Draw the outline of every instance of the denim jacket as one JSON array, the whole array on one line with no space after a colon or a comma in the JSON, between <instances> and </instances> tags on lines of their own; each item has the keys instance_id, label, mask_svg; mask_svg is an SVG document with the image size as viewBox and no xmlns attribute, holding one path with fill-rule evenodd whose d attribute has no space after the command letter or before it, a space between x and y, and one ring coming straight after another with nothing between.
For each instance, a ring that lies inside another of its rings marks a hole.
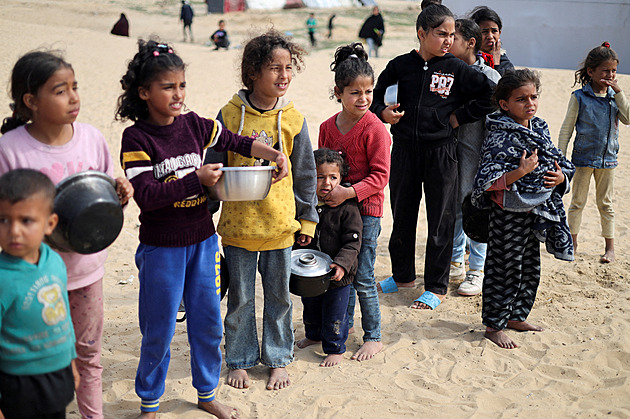
<instances>
[{"instance_id":1,"label":"denim jacket","mask_svg":"<svg viewBox=\"0 0 630 419\"><path fill-rule=\"evenodd\" d=\"M615 101L613 89L609 86L605 97L596 97L590 84L586 84L582 89L574 91L579 107L578 118L576 124L576 135L573 148L572 161L575 166L584 167L589 167L597 169L612 168L617 166L617 156L619 148L618 135L618 107Z\"/></svg>"}]
</instances>

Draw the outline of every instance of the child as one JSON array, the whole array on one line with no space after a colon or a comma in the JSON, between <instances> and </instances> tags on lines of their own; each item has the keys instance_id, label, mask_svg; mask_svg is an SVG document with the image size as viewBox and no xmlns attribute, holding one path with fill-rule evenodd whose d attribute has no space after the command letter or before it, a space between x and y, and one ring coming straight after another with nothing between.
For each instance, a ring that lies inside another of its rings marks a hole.
<instances>
[{"instance_id":1,"label":"child","mask_svg":"<svg viewBox=\"0 0 630 419\"><path fill-rule=\"evenodd\" d=\"M462 204L466 196L470 194L480 158L480 151L485 135L485 126L482 120L459 126L457 135L458 141L457 148L458 170L458 194L453 249L449 277L452 279L465 277L457 291L459 295L472 296L482 293L483 272L487 245L467 238L463 230L462 221ZM467 19L457 19L455 23L456 31L453 44L450 49L451 53L488 77L494 85L500 78L499 73L483 63L485 62L478 54L481 43L481 32L479 27L474 21ZM464 260L467 240L470 248L469 269L466 273Z\"/></svg>"},{"instance_id":2,"label":"child","mask_svg":"<svg viewBox=\"0 0 630 419\"><path fill-rule=\"evenodd\" d=\"M221 47L227 50L230 44L227 33L225 29L225 21L221 19L218 23L218 29L212 34L210 38L214 42L215 46L214 50L219 50Z\"/></svg>"},{"instance_id":3,"label":"child","mask_svg":"<svg viewBox=\"0 0 630 419\"><path fill-rule=\"evenodd\" d=\"M500 37L502 29L502 22L498 14L493 10L485 6L477 6L471 13L470 18L478 24L481 29L482 35L482 42L480 46L481 51L490 56L493 68L502 75L509 70L513 70L514 66L509 59L505 51L500 47L502 46Z\"/></svg>"},{"instance_id":4,"label":"child","mask_svg":"<svg viewBox=\"0 0 630 419\"><path fill-rule=\"evenodd\" d=\"M193 382L198 394L198 407L222 419L237 414L236 410L221 404L214 398L221 367L220 343L222 338L220 304L220 257L217 239L203 186L213 186L221 175L221 164L202 165L204 149L211 146L219 150L231 149L248 156L252 154L276 162L279 170L276 179L282 178L288 172L283 154L248 138L232 134L215 121L203 118L192 112L180 116L186 96L185 65L167 44L140 40L138 52L130 62L121 82L124 92L119 98L117 117L136 122L123 132L121 158L123 169L135 188L135 199L141 211L140 241L135 258L139 271L139 321L143 337L136 381L136 392L142 400L141 409L144 417L155 417L164 387L170 356L170 343L173 337L177 314L182 296L186 307Z\"/></svg>"},{"instance_id":5,"label":"child","mask_svg":"<svg viewBox=\"0 0 630 419\"><path fill-rule=\"evenodd\" d=\"M587 201L590 179L595 179L597 205L600 215L602 234L605 239L605 253L600 259L601 264L615 261L614 244L614 210L612 205L614 177L619 147L618 136L619 121L625 124L630 123L630 104L615 79L619 58L606 41L601 46L592 49L588 54L582 66L575 74L575 84L581 83L582 89L574 91L570 99L566 115L559 134L558 145L561 151L566 155L568 144L575 126L576 134L571 161L577 166L571 203L568 212L568 220L573 239L574 248L577 249L577 241L584 207Z\"/></svg>"},{"instance_id":6,"label":"child","mask_svg":"<svg viewBox=\"0 0 630 419\"><path fill-rule=\"evenodd\" d=\"M316 21L314 13L310 13L306 23L310 42L312 47L316 47L316 41L315 34L317 27L317 21Z\"/></svg>"},{"instance_id":7,"label":"child","mask_svg":"<svg viewBox=\"0 0 630 419\"><path fill-rule=\"evenodd\" d=\"M362 313L362 325L364 332L364 344L351 358L361 361L371 358L382 349L380 308L374 273L374 267L376 256L377 240L381 230L380 219L383 215L384 189L389 179L391 138L384 125L369 109L372 102L374 77L373 69L367 61L368 57L360 42L337 48L331 68L335 74L334 95L342 105L342 110L320 125L319 147L326 147L344 153L349 165L349 173L343 180L353 186L347 187L340 185L333 189L325 198L325 203L333 207L339 205L345 201L358 199L363 224L361 248L358 269L350 294L350 303L348 308L349 324L352 328L354 323L355 289L358 295Z\"/></svg>"},{"instance_id":8,"label":"child","mask_svg":"<svg viewBox=\"0 0 630 419\"><path fill-rule=\"evenodd\" d=\"M486 126L489 132L483 144L481 159L472 196L472 204L480 208L491 206L488 225L489 234L483 291L482 317L487 329L484 336L502 348L510 349L518 347L503 331L506 327L521 331L543 331L541 327L525 322L534 302L540 278L540 241L546 241L546 249L560 260L573 260L573 248L561 197L566 193L575 168L552 143L546 122L535 116L538 105L540 81L536 73L528 69L505 73L499 81L493 98L501 111L488 116Z\"/></svg>"},{"instance_id":9,"label":"child","mask_svg":"<svg viewBox=\"0 0 630 419\"><path fill-rule=\"evenodd\" d=\"M228 129L252 135L256 140L272 146L288 157L291 174L286 180L273 185L267 197L263 201L224 202L218 228L221 237L230 277L225 328L226 363L229 369L227 383L236 388L246 388L250 385L247 370L260 362L271 369L266 389L279 390L291 384L285 367L293 360L293 346L292 305L289 292L290 258L295 232L299 231L299 244L308 244L314 235L317 220L316 175L313 155L305 118L284 96L291 82L294 68L301 71L303 49L276 31L272 30L249 40L244 49L241 64L241 79L245 89L239 91L221 110L218 118L223 121ZM263 326L262 344L259 349L255 311L255 287L257 266L261 276L264 293ZM268 165L268 161L251 159L228 152L228 166Z\"/></svg>"},{"instance_id":10,"label":"child","mask_svg":"<svg viewBox=\"0 0 630 419\"><path fill-rule=\"evenodd\" d=\"M44 51L36 51L25 54L17 61L12 72L11 89L13 116L5 119L1 130L4 134L0 140L0 175L16 168L32 168L46 174L55 184L75 173L88 170L97 170L113 176L113 162L104 137L97 129L87 124L75 122L81 107L73 68L56 53ZM67 269L70 310L76 336L77 368L82 378L77 393L77 402L80 414L84 417L102 418L102 367L100 362L104 314L102 282L107 254L106 250L93 254L85 255L72 252L59 251ZM125 178L117 178L116 182L121 204L125 204L133 194L133 188Z\"/></svg>"},{"instance_id":11,"label":"child","mask_svg":"<svg viewBox=\"0 0 630 419\"><path fill-rule=\"evenodd\" d=\"M73 360L76 356L73 329L68 310L69 303L66 288L66 270L61 258L42 242L44 236L52 233L58 221L57 215L52 212L56 188L46 175L30 169L18 169L9 172L0 177L0 283L0 376L0 417L15 418L37 417L64 418L66 406L72 401L74 393Z\"/></svg>"},{"instance_id":12,"label":"child","mask_svg":"<svg viewBox=\"0 0 630 419\"><path fill-rule=\"evenodd\" d=\"M428 228L424 275L425 291L411 306L416 309L435 309L447 293L457 198L457 168L455 127L481 119L492 110L491 100L492 88L488 78L448 52L455 33L455 20L450 10L443 5L431 4L419 14L416 25L420 48L390 61L379 77L374 93L372 109L383 121L392 124L393 141L390 188L393 217L393 229L389 243L394 285L413 288L415 280L415 249L417 218L423 187L425 195ZM386 87L398 83L398 104L387 106L383 103Z\"/></svg>"},{"instance_id":13,"label":"child","mask_svg":"<svg viewBox=\"0 0 630 419\"><path fill-rule=\"evenodd\" d=\"M323 295L314 297L302 297L305 338L297 342L299 349L321 342L323 351L328 355L320 364L323 368L340 364L346 349L345 343L348 336L348 303L351 285L356 274L358 263L357 257L361 247L362 222L357 203L354 199L349 199L334 207L327 205L324 201L333 190L338 187L347 170L343 158L338 152L325 148L320 148L314 152L317 174L317 195L319 199L318 209L319 221L315 234L315 239L306 247L324 252L334 260L331 266L334 270L329 289Z\"/></svg>"}]
</instances>

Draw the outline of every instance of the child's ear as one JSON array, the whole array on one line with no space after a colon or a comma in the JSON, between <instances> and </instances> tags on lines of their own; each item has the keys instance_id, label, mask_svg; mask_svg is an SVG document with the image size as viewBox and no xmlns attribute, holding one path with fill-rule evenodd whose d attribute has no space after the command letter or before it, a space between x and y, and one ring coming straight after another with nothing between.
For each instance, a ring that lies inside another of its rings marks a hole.
<instances>
[{"instance_id":1,"label":"child's ear","mask_svg":"<svg viewBox=\"0 0 630 419\"><path fill-rule=\"evenodd\" d=\"M30 93L25 93L22 98L23 102L31 111L35 111L37 107L36 104L36 98L34 94Z\"/></svg>"},{"instance_id":2,"label":"child's ear","mask_svg":"<svg viewBox=\"0 0 630 419\"><path fill-rule=\"evenodd\" d=\"M51 235L57 225L58 221L58 216L56 213L52 213L48 218L46 226L45 231L44 230L45 235Z\"/></svg>"},{"instance_id":3,"label":"child's ear","mask_svg":"<svg viewBox=\"0 0 630 419\"><path fill-rule=\"evenodd\" d=\"M473 37L468 40L468 48L473 49L473 51L476 45L476 38Z\"/></svg>"},{"instance_id":4,"label":"child's ear","mask_svg":"<svg viewBox=\"0 0 630 419\"><path fill-rule=\"evenodd\" d=\"M594 70L593 68L587 67L587 73L590 78L592 78L592 77Z\"/></svg>"},{"instance_id":5,"label":"child's ear","mask_svg":"<svg viewBox=\"0 0 630 419\"><path fill-rule=\"evenodd\" d=\"M425 33L423 29L421 27L417 32L417 36L419 41L422 42L422 41L425 37Z\"/></svg>"},{"instance_id":6,"label":"child's ear","mask_svg":"<svg viewBox=\"0 0 630 419\"><path fill-rule=\"evenodd\" d=\"M498 102L500 107L503 111L508 112L508 105L506 100L500 99Z\"/></svg>"},{"instance_id":7,"label":"child's ear","mask_svg":"<svg viewBox=\"0 0 630 419\"><path fill-rule=\"evenodd\" d=\"M138 89L138 94L141 100L148 100L148 91L143 86L139 86Z\"/></svg>"},{"instance_id":8,"label":"child's ear","mask_svg":"<svg viewBox=\"0 0 630 419\"><path fill-rule=\"evenodd\" d=\"M334 86L334 91L333 89L334 94L337 99L340 99L341 97L342 92L340 92L338 87L336 86Z\"/></svg>"}]
</instances>

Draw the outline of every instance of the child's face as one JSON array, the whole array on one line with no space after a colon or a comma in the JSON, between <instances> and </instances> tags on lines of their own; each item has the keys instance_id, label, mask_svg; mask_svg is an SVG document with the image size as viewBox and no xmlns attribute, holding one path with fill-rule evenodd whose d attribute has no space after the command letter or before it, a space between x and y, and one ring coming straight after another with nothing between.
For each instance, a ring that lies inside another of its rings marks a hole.
<instances>
[{"instance_id":1,"label":"child's face","mask_svg":"<svg viewBox=\"0 0 630 419\"><path fill-rule=\"evenodd\" d=\"M539 95L534 84L532 83L528 83L512 91L512 92L508 100L499 100L500 107L516 122L526 127L529 127L529 120L535 116L537 109Z\"/></svg>"},{"instance_id":2,"label":"child's face","mask_svg":"<svg viewBox=\"0 0 630 419\"><path fill-rule=\"evenodd\" d=\"M272 57L271 61L264 65L261 69L260 73L253 78L253 94L256 98L260 98L262 103L284 96L292 80L292 62L290 52L284 48L275 48L272 53Z\"/></svg>"},{"instance_id":3,"label":"child's face","mask_svg":"<svg viewBox=\"0 0 630 419\"><path fill-rule=\"evenodd\" d=\"M80 103L74 72L71 68L61 67L41 86L36 94L26 94L23 98L25 105L32 111L33 119L36 123L43 123L53 125L64 125L73 123L76 119L79 113Z\"/></svg>"},{"instance_id":4,"label":"child's face","mask_svg":"<svg viewBox=\"0 0 630 419\"><path fill-rule=\"evenodd\" d=\"M24 260L30 263L37 264L39 260L39 249L44 236L52 233L57 223L58 218L56 214L50 214L50 201L40 192L26 199L13 204L8 201L0 201L0 246L5 253Z\"/></svg>"},{"instance_id":5,"label":"child's face","mask_svg":"<svg viewBox=\"0 0 630 419\"><path fill-rule=\"evenodd\" d=\"M608 85L602 82L605 81L611 81L615 79L618 65L617 61L613 60L608 60L603 62L598 66L594 68L587 68L587 74L591 77L592 81L593 90L597 93L604 93L607 89Z\"/></svg>"},{"instance_id":6,"label":"child's face","mask_svg":"<svg viewBox=\"0 0 630 419\"><path fill-rule=\"evenodd\" d=\"M456 57L462 60L467 61L468 55L470 51L470 46L471 40L467 40L462 36L460 32L456 32L454 36L453 42L449 51L452 54ZM474 38L471 39L474 40Z\"/></svg>"},{"instance_id":7,"label":"child's face","mask_svg":"<svg viewBox=\"0 0 630 419\"><path fill-rule=\"evenodd\" d=\"M452 45L455 33L455 22L453 18L447 17L441 25L435 28L429 29L426 33L421 27L418 31L418 37L420 41L420 48L422 57L427 61L434 57L443 56L448 52Z\"/></svg>"},{"instance_id":8,"label":"child's face","mask_svg":"<svg viewBox=\"0 0 630 419\"><path fill-rule=\"evenodd\" d=\"M340 169L338 165L334 163L322 163L317 168L317 195L320 200L323 200L326 195L339 185L341 180Z\"/></svg>"},{"instance_id":9,"label":"child's face","mask_svg":"<svg viewBox=\"0 0 630 419\"><path fill-rule=\"evenodd\" d=\"M148 88L142 87L138 87L139 97L147 103L149 113L148 122L160 126L169 125L173 122L175 117L179 116L183 107L186 94L186 89L185 72L181 70L163 72L154 80L150 84Z\"/></svg>"},{"instance_id":10,"label":"child's face","mask_svg":"<svg viewBox=\"0 0 630 419\"><path fill-rule=\"evenodd\" d=\"M343 92L338 92L338 88L335 86L335 96L341 101L344 113L346 113L348 117L355 119L360 119L370 108L373 98L373 79L368 76L358 76L348 85L343 90Z\"/></svg>"},{"instance_id":11,"label":"child's face","mask_svg":"<svg viewBox=\"0 0 630 419\"><path fill-rule=\"evenodd\" d=\"M498 27L497 23L490 20L486 20L479 23L480 28L482 33L482 40L480 48L483 52L489 53L491 54L496 47L496 45L499 41L501 32Z\"/></svg>"}]
</instances>

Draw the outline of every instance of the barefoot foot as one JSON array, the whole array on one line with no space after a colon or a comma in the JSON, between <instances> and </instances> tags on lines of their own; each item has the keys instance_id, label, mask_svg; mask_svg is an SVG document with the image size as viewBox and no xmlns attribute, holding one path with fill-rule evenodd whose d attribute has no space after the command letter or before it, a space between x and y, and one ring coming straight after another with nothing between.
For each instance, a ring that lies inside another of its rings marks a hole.
<instances>
[{"instance_id":1,"label":"barefoot foot","mask_svg":"<svg viewBox=\"0 0 630 419\"><path fill-rule=\"evenodd\" d=\"M137 418L142 419L155 419L157 416L157 412L141 412L140 416Z\"/></svg>"},{"instance_id":2,"label":"barefoot foot","mask_svg":"<svg viewBox=\"0 0 630 419\"><path fill-rule=\"evenodd\" d=\"M615 255L614 250L608 249L605 252L605 254L601 256L600 261L600 263L606 264L604 263L610 263L615 261Z\"/></svg>"},{"instance_id":3,"label":"barefoot foot","mask_svg":"<svg viewBox=\"0 0 630 419\"><path fill-rule=\"evenodd\" d=\"M513 341L501 330L496 330L491 328L487 328L484 337L485 337L493 342L498 346L505 349L513 349L519 346Z\"/></svg>"},{"instance_id":4,"label":"barefoot foot","mask_svg":"<svg viewBox=\"0 0 630 419\"><path fill-rule=\"evenodd\" d=\"M368 360L374 357L377 353L381 351L383 347L382 341L368 341L364 343L354 355L350 358L354 360L361 361Z\"/></svg>"},{"instance_id":5,"label":"barefoot foot","mask_svg":"<svg viewBox=\"0 0 630 419\"><path fill-rule=\"evenodd\" d=\"M303 338L296 343L296 346L301 349L303 349L309 346L316 344L320 344L321 342L322 341L317 341L306 338Z\"/></svg>"},{"instance_id":6,"label":"barefoot foot","mask_svg":"<svg viewBox=\"0 0 630 419\"><path fill-rule=\"evenodd\" d=\"M215 400L207 402L198 401L198 408L207 412L221 419L237 419L241 417L237 409L224 405Z\"/></svg>"},{"instance_id":7,"label":"barefoot foot","mask_svg":"<svg viewBox=\"0 0 630 419\"><path fill-rule=\"evenodd\" d=\"M571 235L573 243L574 254L577 253L578 243L578 236L577 234L573 234Z\"/></svg>"},{"instance_id":8,"label":"barefoot foot","mask_svg":"<svg viewBox=\"0 0 630 419\"><path fill-rule=\"evenodd\" d=\"M348 331L349 334L353 334L355 332L355 328L353 327L351 327Z\"/></svg>"},{"instance_id":9,"label":"barefoot foot","mask_svg":"<svg viewBox=\"0 0 630 419\"><path fill-rule=\"evenodd\" d=\"M270 368L270 375L269 380L266 387L269 390L277 390L282 389L288 387L291 383L289 376L285 368Z\"/></svg>"},{"instance_id":10,"label":"barefoot foot","mask_svg":"<svg viewBox=\"0 0 630 419\"><path fill-rule=\"evenodd\" d=\"M542 327L535 325L529 323L525 321L519 321L509 320L507 324L507 328L513 329L519 331L541 331L545 330Z\"/></svg>"},{"instance_id":11,"label":"barefoot foot","mask_svg":"<svg viewBox=\"0 0 630 419\"><path fill-rule=\"evenodd\" d=\"M247 371L243 369L230 369L227 374L226 383L231 386L238 389L249 388L249 380Z\"/></svg>"},{"instance_id":12,"label":"barefoot foot","mask_svg":"<svg viewBox=\"0 0 630 419\"><path fill-rule=\"evenodd\" d=\"M339 364L343 359L343 354L330 354L318 365L321 367L331 367Z\"/></svg>"}]
</instances>

